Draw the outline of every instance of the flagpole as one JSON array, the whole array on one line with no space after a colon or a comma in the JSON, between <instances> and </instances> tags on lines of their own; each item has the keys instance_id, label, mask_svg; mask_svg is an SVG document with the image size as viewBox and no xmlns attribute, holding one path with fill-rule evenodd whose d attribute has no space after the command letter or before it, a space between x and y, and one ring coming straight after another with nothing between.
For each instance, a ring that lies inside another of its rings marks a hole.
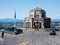
<instances>
[{"instance_id":1,"label":"flagpole","mask_svg":"<svg viewBox=\"0 0 60 45\"><path fill-rule=\"evenodd\" d=\"M16 27L16 11L15 9L14 16L14 27Z\"/></svg>"},{"instance_id":2,"label":"flagpole","mask_svg":"<svg viewBox=\"0 0 60 45\"><path fill-rule=\"evenodd\" d=\"M16 31L16 11L15 9L14 16L14 35Z\"/></svg>"}]
</instances>

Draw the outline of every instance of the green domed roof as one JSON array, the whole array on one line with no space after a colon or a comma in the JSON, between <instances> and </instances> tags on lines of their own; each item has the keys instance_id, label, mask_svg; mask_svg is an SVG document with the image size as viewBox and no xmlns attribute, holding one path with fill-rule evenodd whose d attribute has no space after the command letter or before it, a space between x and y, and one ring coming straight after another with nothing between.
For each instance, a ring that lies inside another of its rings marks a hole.
<instances>
[{"instance_id":1,"label":"green domed roof","mask_svg":"<svg viewBox=\"0 0 60 45\"><path fill-rule=\"evenodd\" d=\"M38 7L34 8L36 9L29 10L32 11L39 11L44 10Z\"/></svg>"}]
</instances>

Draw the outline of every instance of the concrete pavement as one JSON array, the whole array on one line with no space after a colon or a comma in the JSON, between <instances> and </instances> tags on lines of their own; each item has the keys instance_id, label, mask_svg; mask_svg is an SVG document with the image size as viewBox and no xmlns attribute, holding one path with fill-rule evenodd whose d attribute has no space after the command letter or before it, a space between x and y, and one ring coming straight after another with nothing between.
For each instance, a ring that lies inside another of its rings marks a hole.
<instances>
[{"instance_id":1,"label":"concrete pavement","mask_svg":"<svg viewBox=\"0 0 60 45\"><path fill-rule=\"evenodd\" d=\"M28 33L23 33L18 35L8 34L5 33L5 35L3 39L3 41L0 41L0 45L60 45L60 32L57 32L57 35L53 36L48 34L50 33L48 32L26 32ZM0 37L1 39L1 34Z\"/></svg>"}]
</instances>

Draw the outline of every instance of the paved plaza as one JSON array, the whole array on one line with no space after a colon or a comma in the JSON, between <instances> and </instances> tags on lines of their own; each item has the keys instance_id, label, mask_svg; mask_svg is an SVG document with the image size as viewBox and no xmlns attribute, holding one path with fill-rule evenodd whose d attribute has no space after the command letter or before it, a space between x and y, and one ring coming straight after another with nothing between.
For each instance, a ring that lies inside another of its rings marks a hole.
<instances>
[{"instance_id":1,"label":"paved plaza","mask_svg":"<svg viewBox=\"0 0 60 45\"><path fill-rule=\"evenodd\" d=\"M5 33L5 35L3 39L1 37L1 31L0 34L0 45L60 45L60 31L56 33L58 34L56 35L51 36L53 35L49 35L49 32L31 32L23 33L18 35L8 34ZM2 39L2 40L1 41L1 39Z\"/></svg>"}]
</instances>

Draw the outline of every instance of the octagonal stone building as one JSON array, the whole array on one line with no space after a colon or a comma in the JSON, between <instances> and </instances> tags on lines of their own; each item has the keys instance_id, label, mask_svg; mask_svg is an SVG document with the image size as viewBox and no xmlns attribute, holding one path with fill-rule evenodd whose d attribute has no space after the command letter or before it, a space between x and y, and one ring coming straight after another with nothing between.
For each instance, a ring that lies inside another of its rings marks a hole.
<instances>
[{"instance_id":1,"label":"octagonal stone building","mask_svg":"<svg viewBox=\"0 0 60 45\"><path fill-rule=\"evenodd\" d=\"M37 7L34 9L30 10L29 17L26 17L24 21L24 28L28 28L35 29L41 29L50 28L51 26L51 18L47 17L46 16L46 11L38 7Z\"/></svg>"}]
</instances>

